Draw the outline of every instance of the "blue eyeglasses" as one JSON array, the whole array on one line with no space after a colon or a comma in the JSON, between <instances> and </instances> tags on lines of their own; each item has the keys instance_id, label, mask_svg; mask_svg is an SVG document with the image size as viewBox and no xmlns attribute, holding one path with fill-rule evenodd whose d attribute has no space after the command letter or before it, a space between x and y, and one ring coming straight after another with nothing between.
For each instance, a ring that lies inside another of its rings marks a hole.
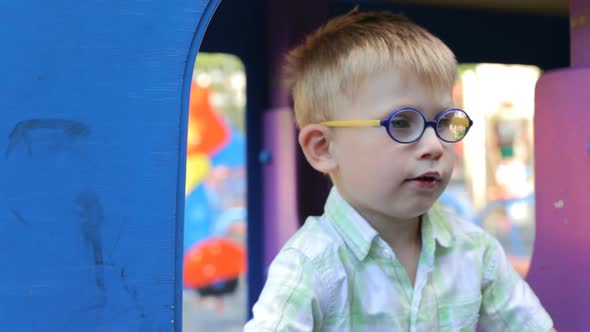
<instances>
[{"instance_id":1,"label":"blue eyeglasses","mask_svg":"<svg viewBox=\"0 0 590 332\"><path fill-rule=\"evenodd\" d=\"M449 109L441 113L432 121L427 121L423 114L417 109L409 107L405 107L396 110L387 118L383 120L353 120L331 121L321 122L322 125L329 127L376 127L381 126L385 128L389 136L395 141L402 144L409 144L417 141L422 137L427 127L432 127L438 138L445 142L452 143L456 143L464 138L473 124L466 112L460 109L456 108Z\"/></svg>"}]
</instances>

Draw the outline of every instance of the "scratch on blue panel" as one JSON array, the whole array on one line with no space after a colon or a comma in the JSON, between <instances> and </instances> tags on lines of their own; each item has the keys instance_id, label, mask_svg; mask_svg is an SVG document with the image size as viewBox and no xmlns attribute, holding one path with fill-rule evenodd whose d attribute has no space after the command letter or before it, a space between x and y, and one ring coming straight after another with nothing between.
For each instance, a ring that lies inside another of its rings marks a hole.
<instances>
[{"instance_id":1,"label":"scratch on blue panel","mask_svg":"<svg viewBox=\"0 0 590 332\"><path fill-rule=\"evenodd\" d=\"M83 137L89 136L90 132L90 128L85 124L77 121L61 119L30 119L18 122L8 136L8 144L5 153L5 159L8 159L13 150L19 145L24 144L29 156L33 156L33 146L34 140L32 137L35 132L44 131L50 131L56 134L52 139L55 142L44 142L54 145L58 150L67 144L71 144L76 140Z\"/></svg>"},{"instance_id":2,"label":"scratch on blue panel","mask_svg":"<svg viewBox=\"0 0 590 332\"><path fill-rule=\"evenodd\" d=\"M104 296L105 287L104 278L104 266L103 249L101 237L101 227L104 220L104 215L102 207L96 194L92 192L82 192L76 196L74 201L77 206L79 215L81 220L81 232L86 243L92 252L92 257L95 268L96 282L98 289L102 291Z\"/></svg>"},{"instance_id":3,"label":"scratch on blue panel","mask_svg":"<svg viewBox=\"0 0 590 332\"><path fill-rule=\"evenodd\" d=\"M25 225L29 225L29 222L22 216L20 212L19 212L13 208L10 208L11 213L13 214L18 222Z\"/></svg>"}]
</instances>

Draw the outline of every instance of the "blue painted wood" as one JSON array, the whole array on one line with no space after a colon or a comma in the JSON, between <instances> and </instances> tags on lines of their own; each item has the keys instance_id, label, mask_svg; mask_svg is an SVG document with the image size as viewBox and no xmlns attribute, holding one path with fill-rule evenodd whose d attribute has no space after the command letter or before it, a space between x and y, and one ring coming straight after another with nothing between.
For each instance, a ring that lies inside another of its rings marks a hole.
<instances>
[{"instance_id":1,"label":"blue painted wood","mask_svg":"<svg viewBox=\"0 0 590 332\"><path fill-rule=\"evenodd\" d=\"M1 2L0 9L2 51L0 55L0 249L0 329L4 331L180 331L182 240L186 122L189 86L195 56L207 23L220 0L53 1L22 0Z\"/></svg>"}]
</instances>

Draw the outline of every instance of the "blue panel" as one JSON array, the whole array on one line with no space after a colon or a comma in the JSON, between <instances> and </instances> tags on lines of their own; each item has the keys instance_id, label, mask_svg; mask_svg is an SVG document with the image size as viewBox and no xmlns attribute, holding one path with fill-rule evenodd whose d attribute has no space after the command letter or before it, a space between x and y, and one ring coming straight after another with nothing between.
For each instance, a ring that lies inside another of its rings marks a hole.
<instances>
[{"instance_id":1,"label":"blue panel","mask_svg":"<svg viewBox=\"0 0 590 332\"><path fill-rule=\"evenodd\" d=\"M181 273L186 117L189 87L195 55L206 26L219 0L55 1L5 1L0 4L0 39L3 43L0 60L0 221L0 331L180 331L181 293Z\"/></svg>"}]
</instances>

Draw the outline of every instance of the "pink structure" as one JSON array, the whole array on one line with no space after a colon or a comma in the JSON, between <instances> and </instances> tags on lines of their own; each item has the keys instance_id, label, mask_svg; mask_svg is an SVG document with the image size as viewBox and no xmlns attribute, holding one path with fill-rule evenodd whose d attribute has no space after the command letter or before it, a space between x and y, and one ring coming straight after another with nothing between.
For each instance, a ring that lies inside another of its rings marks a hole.
<instances>
[{"instance_id":1,"label":"pink structure","mask_svg":"<svg viewBox=\"0 0 590 332\"><path fill-rule=\"evenodd\" d=\"M590 66L590 2L586 0L570 0L571 44L571 67L574 68L586 66Z\"/></svg>"},{"instance_id":2,"label":"pink structure","mask_svg":"<svg viewBox=\"0 0 590 332\"><path fill-rule=\"evenodd\" d=\"M531 267L528 277L530 283L553 318L559 331L590 331L590 284L587 277L590 273L590 223L588 219L590 188L590 101L589 93L590 81L590 0L570 0L571 31L571 68L564 69L545 73L538 82L536 90L535 133L536 200L537 216L536 237Z\"/></svg>"},{"instance_id":3,"label":"pink structure","mask_svg":"<svg viewBox=\"0 0 590 332\"><path fill-rule=\"evenodd\" d=\"M265 199L264 219L266 223L264 230L265 234L264 266L267 267L290 236L296 232L299 227L299 220L297 211L296 150L297 144L294 123L294 115L290 108L275 109L264 113L264 127L263 150L260 161L264 164L263 173L264 192L269 194Z\"/></svg>"}]
</instances>

